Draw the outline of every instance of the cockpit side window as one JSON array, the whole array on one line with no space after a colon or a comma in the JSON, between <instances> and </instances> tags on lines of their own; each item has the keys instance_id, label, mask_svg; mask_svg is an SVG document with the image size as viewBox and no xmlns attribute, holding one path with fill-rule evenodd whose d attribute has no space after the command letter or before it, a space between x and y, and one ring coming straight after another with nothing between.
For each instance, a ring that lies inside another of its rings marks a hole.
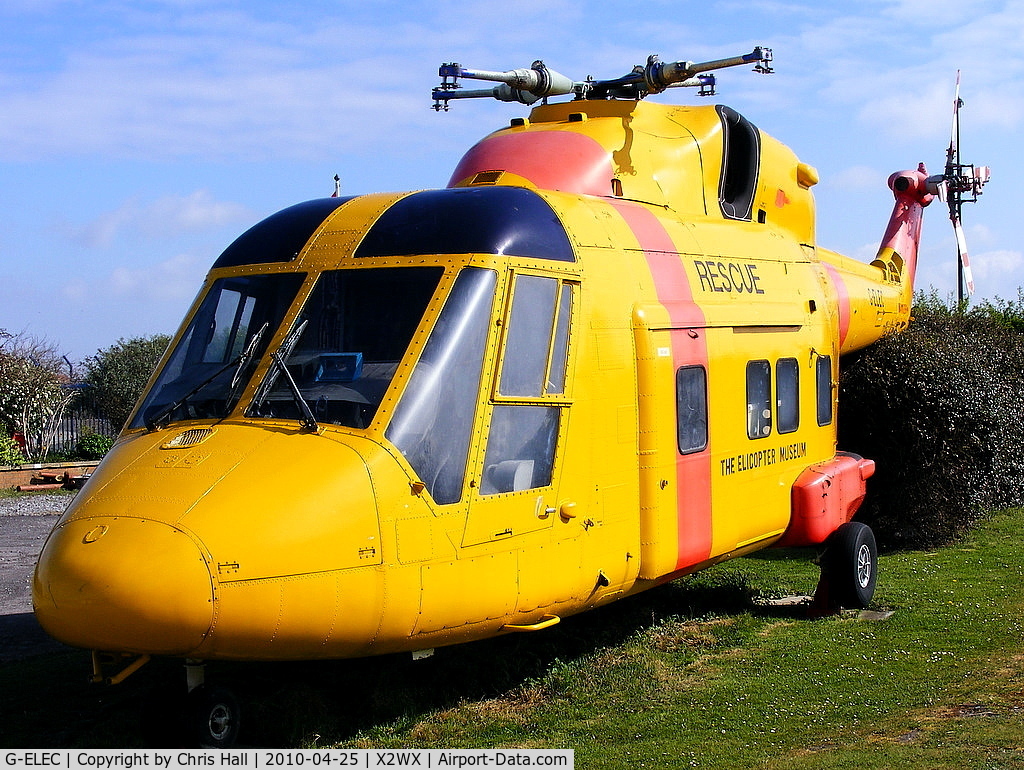
<instances>
[{"instance_id":1,"label":"cockpit side window","mask_svg":"<svg viewBox=\"0 0 1024 770\"><path fill-rule=\"evenodd\" d=\"M399 450L415 471L436 503L449 504L461 501L474 420L477 410L485 349L494 298L497 275L493 270L469 267L462 270L456 280L393 415L385 435Z\"/></svg>"},{"instance_id":2,"label":"cockpit side window","mask_svg":"<svg viewBox=\"0 0 1024 770\"><path fill-rule=\"evenodd\" d=\"M575 284L554 277L520 274L515 277L511 308L508 312L500 376L489 428L480 493L490 495L539 488L551 484L560 425L567 402L565 398L566 369Z\"/></svg>"},{"instance_id":3,"label":"cockpit side window","mask_svg":"<svg viewBox=\"0 0 1024 770\"><path fill-rule=\"evenodd\" d=\"M553 278L529 275L521 275L516 278L514 300L510 315L504 353L499 392L504 396L539 397L544 393L558 286L558 281Z\"/></svg>"}]
</instances>

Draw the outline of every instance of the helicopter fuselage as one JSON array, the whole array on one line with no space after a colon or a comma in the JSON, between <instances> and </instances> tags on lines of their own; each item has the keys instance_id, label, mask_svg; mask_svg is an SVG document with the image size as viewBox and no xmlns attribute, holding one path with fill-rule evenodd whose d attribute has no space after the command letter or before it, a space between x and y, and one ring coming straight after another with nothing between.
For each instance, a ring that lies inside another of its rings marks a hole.
<instances>
[{"instance_id":1,"label":"helicopter fuselage","mask_svg":"<svg viewBox=\"0 0 1024 770\"><path fill-rule=\"evenodd\" d=\"M601 101L543 106L469 150L447 189L311 201L277 213L239 238L217 261L121 437L60 521L41 554L33 589L36 614L47 632L72 645L98 650L207 659L311 659L422 650L509 632L541 630L569 616L765 546L819 544L855 514L874 463L836 450L838 357L907 324L914 256L888 247L873 266L857 263L815 245L812 187L817 173L731 110Z\"/></svg>"}]
</instances>

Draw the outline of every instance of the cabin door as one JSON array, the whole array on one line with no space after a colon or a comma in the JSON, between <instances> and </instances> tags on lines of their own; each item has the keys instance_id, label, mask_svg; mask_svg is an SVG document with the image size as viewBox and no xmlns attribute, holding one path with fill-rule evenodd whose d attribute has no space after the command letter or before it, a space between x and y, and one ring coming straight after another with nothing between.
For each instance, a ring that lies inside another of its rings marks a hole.
<instances>
[{"instance_id":1,"label":"cabin door","mask_svg":"<svg viewBox=\"0 0 1024 770\"><path fill-rule=\"evenodd\" d=\"M634 330L637 348L641 550L640 578L656 579L685 570L706 560L710 555L712 534L711 501L711 445L708 402L710 392L707 336L709 330L701 327L677 328L656 322L657 313L638 308Z\"/></svg>"},{"instance_id":2,"label":"cabin door","mask_svg":"<svg viewBox=\"0 0 1024 770\"><path fill-rule=\"evenodd\" d=\"M568 376L570 336L578 283L563 278L516 270L512 275L500 327L499 351L494 378L483 420L481 451L471 483L472 493L462 545L469 546L510 539L551 528L556 518L560 439L565 433L570 411Z\"/></svg>"}]
</instances>

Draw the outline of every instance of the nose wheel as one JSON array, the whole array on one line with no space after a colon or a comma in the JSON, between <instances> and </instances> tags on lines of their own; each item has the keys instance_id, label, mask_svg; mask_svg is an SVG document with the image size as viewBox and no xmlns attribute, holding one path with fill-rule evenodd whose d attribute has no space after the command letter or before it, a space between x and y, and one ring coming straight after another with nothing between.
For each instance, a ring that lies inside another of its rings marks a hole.
<instances>
[{"instance_id":1,"label":"nose wheel","mask_svg":"<svg viewBox=\"0 0 1024 770\"><path fill-rule=\"evenodd\" d=\"M188 693L185 704L183 738L188 746L202 748L229 748L234 746L238 736L241 719L238 698L224 686L209 685L206 681L204 661L188 660L185 666Z\"/></svg>"},{"instance_id":2,"label":"nose wheel","mask_svg":"<svg viewBox=\"0 0 1024 770\"><path fill-rule=\"evenodd\" d=\"M188 694L186 704L186 738L191 746L220 749L233 747L237 739L240 725L240 708L237 698L227 688L204 685L195 688Z\"/></svg>"}]
</instances>

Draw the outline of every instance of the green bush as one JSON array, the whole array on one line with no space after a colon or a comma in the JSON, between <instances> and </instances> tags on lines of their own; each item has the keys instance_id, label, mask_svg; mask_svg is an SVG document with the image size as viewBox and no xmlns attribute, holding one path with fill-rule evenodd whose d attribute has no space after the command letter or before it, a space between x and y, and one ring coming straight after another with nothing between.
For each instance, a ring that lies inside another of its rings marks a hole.
<instances>
[{"instance_id":1,"label":"green bush","mask_svg":"<svg viewBox=\"0 0 1024 770\"><path fill-rule=\"evenodd\" d=\"M858 518L873 527L881 543L890 548L929 548L957 539L990 510L1024 504L1024 434L1019 425L1024 412L1024 337L1019 330L1021 303L984 304L968 312L957 312L932 296L918 298L909 328L843 360L840 382L839 446L877 461L877 472L868 484L868 494Z\"/></svg>"},{"instance_id":2,"label":"green bush","mask_svg":"<svg viewBox=\"0 0 1024 770\"><path fill-rule=\"evenodd\" d=\"M79 457L86 460L98 460L102 458L111 447L113 443L113 438L94 432L84 432L80 437L76 445L75 454Z\"/></svg>"},{"instance_id":3,"label":"green bush","mask_svg":"<svg viewBox=\"0 0 1024 770\"><path fill-rule=\"evenodd\" d=\"M18 466L25 462L25 458L17 442L12 438L8 436L0 435L0 466Z\"/></svg>"},{"instance_id":4,"label":"green bush","mask_svg":"<svg viewBox=\"0 0 1024 770\"><path fill-rule=\"evenodd\" d=\"M123 427L155 367L171 339L168 335L156 334L151 336L126 339L122 338L108 348L99 350L95 355L85 359L86 374L84 381L91 386L96 404L119 432Z\"/></svg>"},{"instance_id":5,"label":"green bush","mask_svg":"<svg viewBox=\"0 0 1024 770\"><path fill-rule=\"evenodd\" d=\"M0 434L8 435L18 431L25 437L27 457L36 462L45 455L64 410L75 394L65 388L67 378L63 371L63 364L56 347L51 343L22 333L13 334L0 327Z\"/></svg>"}]
</instances>

